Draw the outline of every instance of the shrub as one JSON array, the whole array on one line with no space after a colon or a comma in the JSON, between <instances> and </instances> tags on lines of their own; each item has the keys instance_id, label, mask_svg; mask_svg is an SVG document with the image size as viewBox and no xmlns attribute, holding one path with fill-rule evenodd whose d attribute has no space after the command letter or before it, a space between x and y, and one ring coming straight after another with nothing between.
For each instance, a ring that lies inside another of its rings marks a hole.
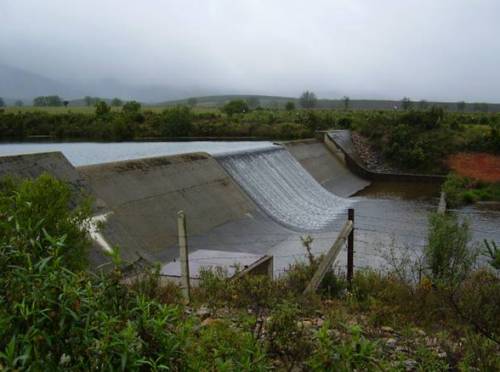
<instances>
[{"instance_id":1,"label":"shrub","mask_svg":"<svg viewBox=\"0 0 500 372\"><path fill-rule=\"evenodd\" d=\"M425 249L425 256L430 272L432 278L434 282L448 285L453 285L463 280L470 272L475 262L477 254L474 248L469 246L471 236L468 225L466 221L460 223L456 215L450 214L444 215L436 214L432 214L429 219L429 229L428 242Z\"/></svg>"},{"instance_id":2,"label":"shrub","mask_svg":"<svg viewBox=\"0 0 500 372\"><path fill-rule=\"evenodd\" d=\"M95 110L96 116L103 116L109 113L111 109L112 108L105 103L107 102L102 101L98 101L95 106Z\"/></svg>"},{"instance_id":3,"label":"shrub","mask_svg":"<svg viewBox=\"0 0 500 372\"><path fill-rule=\"evenodd\" d=\"M163 118L163 124L161 128L161 132L163 136L178 137L185 137L190 135L192 130L192 116L190 108L186 106L176 106L176 107L164 110L162 114Z\"/></svg>"},{"instance_id":4,"label":"shrub","mask_svg":"<svg viewBox=\"0 0 500 372\"><path fill-rule=\"evenodd\" d=\"M349 328L350 337L346 340L340 340L334 341L329 334L328 330L329 324L325 323L321 329L317 332L316 337L317 341L313 353L308 359L307 364L314 371L334 370L339 371L371 370L381 368L380 362L376 359L379 353L379 348L377 344L365 338L362 334L362 330L359 326L354 325Z\"/></svg>"},{"instance_id":5,"label":"shrub","mask_svg":"<svg viewBox=\"0 0 500 372\"><path fill-rule=\"evenodd\" d=\"M96 370L137 369L147 366L158 368L181 366L183 362L180 358L182 347L191 323L184 322L180 332L182 313L178 307L162 305L143 296L129 291L121 282L121 275L118 269L106 276L90 274L84 271L87 242L85 229L88 212L87 206L72 205L78 198L72 195L69 187L47 175L42 175L37 180L17 182L9 181L2 184L0 203L0 228L0 360L0 368L31 370L86 369Z\"/></svg>"},{"instance_id":6,"label":"shrub","mask_svg":"<svg viewBox=\"0 0 500 372\"><path fill-rule=\"evenodd\" d=\"M141 104L139 102L135 101L128 101L130 102L126 102L122 107L122 112L128 114L137 113L139 112L141 108Z\"/></svg>"},{"instance_id":7,"label":"shrub","mask_svg":"<svg viewBox=\"0 0 500 372\"><path fill-rule=\"evenodd\" d=\"M232 100L225 104L223 108L222 109L223 112L230 116L235 115L233 114L245 113L249 112L249 108L248 104L245 100L239 99L235 100Z\"/></svg>"},{"instance_id":8,"label":"shrub","mask_svg":"<svg viewBox=\"0 0 500 372\"><path fill-rule=\"evenodd\" d=\"M202 327L198 336L189 343L187 351L187 369L194 371L266 371L270 369L264 350L259 343L248 330L239 329L229 322L221 320L216 320L214 322Z\"/></svg>"},{"instance_id":9,"label":"shrub","mask_svg":"<svg viewBox=\"0 0 500 372\"><path fill-rule=\"evenodd\" d=\"M53 244L52 239L61 238L65 243L57 247L58 255L63 257L66 266L70 269L80 269L86 266L85 261L89 244L86 234L85 227L89 223L90 209L90 200L82 198L73 193L68 184L58 180L47 174L43 174L35 180L23 180L5 179L0 182L0 213L2 217L0 221L0 243L10 250L29 255L34 262L48 256L45 247ZM76 208L75 203L80 203Z\"/></svg>"},{"instance_id":10,"label":"shrub","mask_svg":"<svg viewBox=\"0 0 500 372\"><path fill-rule=\"evenodd\" d=\"M312 350L312 343L308 334L308 330L304 325L299 323L298 320L300 313L299 309L295 303L285 302L276 306L271 313L267 327L269 347L269 351L273 354L277 355L284 363L288 370L292 370L296 364L305 360Z\"/></svg>"}]
</instances>

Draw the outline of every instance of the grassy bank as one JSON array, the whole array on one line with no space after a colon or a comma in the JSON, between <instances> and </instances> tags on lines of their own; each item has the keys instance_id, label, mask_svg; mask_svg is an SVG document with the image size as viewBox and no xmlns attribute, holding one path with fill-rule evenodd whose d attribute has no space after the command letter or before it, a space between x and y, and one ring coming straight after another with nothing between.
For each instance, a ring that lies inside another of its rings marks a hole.
<instances>
[{"instance_id":1,"label":"grassy bank","mask_svg":"<svg viewBox=\"0 0 500 372\"><path fill-rule=\"evenodd\" d=\"M468 243L469 231L452 216L433 216L430 221L430 233L425 254L418 262L395 259L390 261L392 269L387 272L357 271L351 286L341 276L328 273L317 294L304 296L302 292L321 258L309 256L308 262L294 265L278 281L262 276L245 277L239 280L229 280L223 270L207 270L203 272L200 285L194 292L191 304L185 305L177 285L159 286L157 269L129 285L123 284L122 262L114 255L116 267L111 273L95 275L86 271L82 252L88 248L85 232L89 214L88 204L70 208L78 198L72 195L67 185L45 175L34 181L2 183L0 189L0 303L0 369L63 370L218 370L224 371L313 370L423 370L499 370L500 307L500 281L494 268L478 270L474 268L475 252Z\"/></svg>"},{"instance_id":2,"label":"grassy bank","mask_svg":"<svg viewBox=\"0 0 500 372\"><path fill-rule=\"evenodd\" d=\"M467 177L463 177L453 173L451 173L447 178L445 182L442 186L442 190L446 193L447 202L450 206L455 207L467 204L470 204L481 201L487 201L500 202L500 182L491 183Z\"/></svg>"}]
</instances>

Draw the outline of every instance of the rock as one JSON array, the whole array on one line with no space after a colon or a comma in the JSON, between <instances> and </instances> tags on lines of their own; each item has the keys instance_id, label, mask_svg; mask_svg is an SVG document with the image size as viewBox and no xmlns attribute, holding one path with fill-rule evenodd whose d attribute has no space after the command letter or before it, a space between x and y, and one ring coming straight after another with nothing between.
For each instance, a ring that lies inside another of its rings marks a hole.
<instances>
[{"instance_id":1,"label":"rock","mask_svg":"<svg viewBox=\"0 0 500 372\"><path fill-rule=\"evenodd\" d=\"M297 322L298 327L307 328L311 328L313 325L312 321L310 320L304 320Z\"/></svg>"},{"instance_id":2,"label":"rock","mask_svg":"<svg viewBox=\"0 0 500 372\"><path fill-rule=\"evenodd\" d=\"M409 371L410 371L416 368L417 364L417 362L416 361L412 359L408 359L403 362L404 365L406 370Z\"/></svg>"},{"instance_id":3,"label":"rock","mask_svg":"<svg viewBox=\"0 0 500 372\"><path fill-rule=\"evenodd\" d=\"M419 336L425 337L426 336L426 332L421 329L417 329L416 332Z\"/></svg>"},{"instance_id":4,"label":"rock","mask_svg":"<svg viewBox=\"0 0 500 372\"><path fill-rule=\"evenodd\" d=\"M340 332L338 330L334 329L329 329L327 332L328 336L332 338L339 338L340 336Z\"/></svg>"},{"instance_id":5,"label":"rock","mask_svg":"<svg viewBox=\"0 0 500 372\"><path fill-rule=\"evenodd\" d=\"M437 354L438 358L444 359L447 358L447 353L443 351L444 352L441 352Z\"/></svg>"},{"instance_id":6,"label":"rock","mask_svg":"<svg viewBox=\"0 0 500 372\"><path fill-rule=\"evenodd\" d=\"M217 323L220 323L221 321L220 319L208 318L206 318L206 319L202 321L201 326L204 327L213 325Z\"/></svg>"},{"instance_id":7,"label":"rock","mask_svg":"<svg viewBox=\"0 0 500 372\"><path fill-rule=\"evenodd\" d=\"M379 329L382 329L380 330L386 333L394 333L394 329L390 327L386 326L383 326Z\"/></svg>"},{"instance_id":8,"label":"rock","mask_svg":"<svg viewBox=\"0 0 500 372\"><path fill-rule=\"evenodd\" d=\"M397 343L397 340L394 338L389 338L385 341L387 346L391 348L395 348Z\"/></svg>"},{"instance_id":9,"label":"rock","mask_svg":"<svg viewBox=\"0 0 500 372\"><path fill-rule=\"evenodd\" d=\"M318 327L322 327L324 323L324 320L320 318L316 319L316 324Z\"/></svg>"},{"instance_id":10,"label":"rock","mask_svg":"<svg viewBox=\"0 0 500 372\"><path fill-rule=\"evenodd\" d=\"M208 307L204 305L203 305L196 311L196 315L202 319L206 319L207 318L211 315L211 313Z\"/></svg>"}]
</instances>

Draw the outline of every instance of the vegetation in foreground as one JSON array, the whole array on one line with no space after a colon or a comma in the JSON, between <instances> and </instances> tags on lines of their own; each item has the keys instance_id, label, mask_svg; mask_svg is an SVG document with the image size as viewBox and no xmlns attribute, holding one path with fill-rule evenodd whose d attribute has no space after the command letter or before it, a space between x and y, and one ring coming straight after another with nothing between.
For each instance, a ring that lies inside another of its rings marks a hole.
<instances>
[{"instance_id":1,"label":"vegetation in foreground","mask_svg":"<svg viewBox=\"0 0 500 372\"><path fill-rule=\"evenodd\" d=\"M3 182L0 193L0 370L210 370L237 371L294 370L464 370L499 370L500 306L500 280L493 264L489 269L474 268L476 253L469 244L467 226L461 224L452 216L433 216L430 221L429 243L420 264L401 259L391 260L393 269L387 273L358 271L351 285L332 273L328 274L317 294L304 296L302 291L321 259L309 255L309 262L295 264L283 278L274 281L262 276L251 276L236 280L227 279L223 269L206 270L189 306L183 303L179 288L174 285L160 286L156 270L129 285L124 284L119 258L115 256L116 267L110 274L92 274L84 269L85 229L90 211L85 204L71 208L75 199L67 185L44 174L35 181ZM488 253L499 256L497 248L490 244Z\"/></svg>"}]
</instances>

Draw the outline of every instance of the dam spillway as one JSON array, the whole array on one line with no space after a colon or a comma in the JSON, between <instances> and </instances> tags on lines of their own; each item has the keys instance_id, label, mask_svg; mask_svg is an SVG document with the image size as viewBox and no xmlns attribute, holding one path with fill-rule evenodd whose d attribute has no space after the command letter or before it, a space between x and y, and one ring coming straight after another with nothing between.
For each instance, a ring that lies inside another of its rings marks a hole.
<instances>
[{"instance_id":1,"label":"dam spillway","mask_svg":"<svg viewBox=\"0 0 500 372\"><path fill-rule=\"evenodd\" d=\"M355 260L357 267L380 267L384 262L380 255L391 245L417 247L425 243L427 213L435 209L433 202L377 197L359 196L348 198L370 183L352 173L337 152L322 141L311 139L284 143L284 147L267 145L259 151L247 147L243 152L219 153L192 153L108 162L100 158L101 163L76 167L67 153L43 153L6 156L0 156L0 177L4 175L32 178L47 172L70 183L75 190L82 190L96 201L96 214L108 216L101 233L111 247L119 246L123 261L130 263L141 261L165 263L178 258L176 215L178 210L184 210L188 218L189 248L191 252L209 249L223 251L273 255L276 271L283 270L296 259L304 258L304 250L300 238L306 233L314 238L313 249L315 254L325 252L335 239L347 216L345 209L351 206L356 209ZM489 216L486 220L473 219L481 224L476 237L498 241L498 213L477 212L474 216ZM89 257L93 267L97 268L110 259L94 248ZM88 147L77 144L66 144L82 161L87 157ZM169 151L154 142L151 154ZM122 149L119 154L135 157L137 149L130 148L128 153ZM130 144L115 144L114 147L128 148ZM344 251L339 255L339 262L345 262Z\"/></svg>"},{"instance_id":2,"label":"dam spillway","mask_svg":"<svg viewBox=\"0 0 500 372\"><path fill-rule=\"evenodd\" d=\"M262 210L275 221L295 231L321 231L331 227L334 222L340 215L344 215L347 208L352 205L352 201L335 195L322 187L284 147L272 147L267 149L221 154L216 157L224 168Z\"/></svg>"}]
</instances>

